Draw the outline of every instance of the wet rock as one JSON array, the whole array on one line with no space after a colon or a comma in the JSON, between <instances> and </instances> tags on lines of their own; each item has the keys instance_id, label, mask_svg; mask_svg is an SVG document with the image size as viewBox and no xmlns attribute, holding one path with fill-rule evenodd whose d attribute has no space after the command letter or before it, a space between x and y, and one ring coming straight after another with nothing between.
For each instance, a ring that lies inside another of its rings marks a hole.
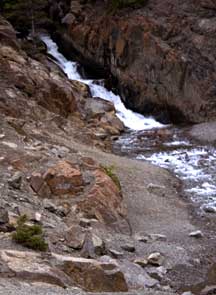
<instances>
[{"instance_id":1,"label":"wet rock","mask_svg":"<svg viewBox=\"0 0 216 295\"><path fill-rule=\"evenodd\" d=\"M153 252L155 253L150 254L147 259L149 264L156 265L154 266L159 266L163 263L164 259L164 257L160 254L162 253L157 252Z\"/></svg>"},{"instance_id":2,"label":"wet rock","mask_svg":"<svg viewBox=\"0 0 216 295\"><path fill-rule=\"evenodd\" d=\"M104 114L108 112L114 112L115 110L113 103L110 102L100 98L88 98L85 105L85 112L88 119L97 117L101 117Z\"/></svg>"},{"instance_id":3,"label":"wet rock","mask_svg":"<svg viewBox=\"0 0 216 295\"><path fill-rule=\"evenodd\" d=\"M22 179L22 174L20 172L16 172L11 178L11 179L8 180L8 184L10 188L19 190L21 189Z\"/></svg>"},{"instance_id":4,"label":"wet rock","mask_svg":"<svg viewBox=\"0 0 216 295\"><path fill-rule=\"evenodd\" d=\"M203 236L203 235L202 231L198 230L196 231L194 231L189 234L190 237L198 238L202 238Z\"/></svg>"},{"instance_id":5,"label":"wet rock","mask_svg":"<svg viewBox=\"0 0 216 295\"><path fill-rule=\"evenodd\" d=\"M91 292L124 292L128 290L128 287L123 274L119 269L117 264L108 263L104 262L100 262L92 259L78 258L66 256L55 255L53 256L57 259L57 263L60 264L63 270L74 282L76 284L85 290Z\"/></svg>"},{"instance_id":6,"label":"wet rock","mask_svg":"<svg viewBox=\"0 0 216 295\"><path fill-rule=\"evenodd\" d=\"M208 205L205 205L203 208L203 210L207 213L216 213L216 208L212 206Z\"/></svg>"}]
</instances>

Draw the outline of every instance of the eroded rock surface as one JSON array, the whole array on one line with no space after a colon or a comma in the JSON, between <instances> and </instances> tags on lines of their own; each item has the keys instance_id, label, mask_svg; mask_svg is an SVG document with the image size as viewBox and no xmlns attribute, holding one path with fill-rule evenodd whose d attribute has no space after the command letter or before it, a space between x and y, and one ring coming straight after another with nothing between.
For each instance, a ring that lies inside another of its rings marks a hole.
<instances>
[{"instance_id":1,"label":"eroded rock surface","mask_svg":"<svg viewBox=\"0 0 216 295\"><path fill-rule=\"evenodd\" d=\"M216 119L215 96L215 56L214 49L216 45L214 36L216 31L215 8L215 1L179 1L168 0L162 1L156 0L148 1L144 7L137 9L124 9L113 14L105 13L107 10L106 1L83 2L83 1L72 1L71 9L59 15L64 27L64 34L58 35L62 46L69 55L73 48L82 62L97 69L105 69L104 74L109 71L118 78L120 91L124 100L129 107L142 113L154 113L160 120L165 122L171 120L175 122L183 121L194 122L202 122ZM58 8L55 15L58 15Z\"/></svg>"}]
</instances>

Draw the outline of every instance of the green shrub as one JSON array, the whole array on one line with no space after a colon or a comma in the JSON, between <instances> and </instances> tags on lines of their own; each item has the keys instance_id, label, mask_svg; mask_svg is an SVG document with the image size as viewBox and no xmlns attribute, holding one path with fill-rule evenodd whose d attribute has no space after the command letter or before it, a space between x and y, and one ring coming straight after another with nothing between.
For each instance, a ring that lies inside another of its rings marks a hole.
<instances>
[{"instance_id":1,"label":"green shrub","mask_svg":"<svg viewBox=\"0 0 216 295\"><path fill-rule=\"evenodd\" d=\"M48 248L48 246L43 237L43 233L42 226L40 225L28 225L26 224L27 220L27 217L28 216L24 215L19 218L17 225L16 232L13 233L12 238L14 241L26 247L30 248L34 250L46 251Z\"/></svg>"},{"instance_id":2,"label":"green shrub","mask_svg":"<svg viewBox=\"0 0 216 295\"><path fill-rule=\"evenodd\" d=\"M115 173L114 171L115 167L113 166L102 166L102 167L105 172L112 180L116 185L117 186L120 191L121 189L121 185L118 177Z\"/></svg>"}]
</instances>

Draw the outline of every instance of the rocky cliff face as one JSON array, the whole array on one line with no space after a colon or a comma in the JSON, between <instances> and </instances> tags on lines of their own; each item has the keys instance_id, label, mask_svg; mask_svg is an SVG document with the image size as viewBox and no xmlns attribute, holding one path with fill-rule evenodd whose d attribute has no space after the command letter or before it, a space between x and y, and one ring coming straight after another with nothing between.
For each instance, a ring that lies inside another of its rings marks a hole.
<instances>
[{"instance_id":1,"label":"rocky cliff face","mask_svg":"<svg viewBox=\"0 0 216 295\"><path fill-rule=\"evenodd\" d=\"M171 120L175 122L200 122L216 119L216 109L215 105L216 97L215 81L216 77L215 64L215 49L216 43L215 39L216 25L215 13L216 7L215 1L210 0L196 1L150 0L146 6L137 10L125 9L110 15L106 12L105 2L96 1L85 4L81 1L72 1L70 9L67 14L61 10L60 16L61 22L64 28L61 32L61 38L64 49L69 53L74 50L84 63L98 69L102 68L111 72L113 76L117 77L122 98L129 107L142 113L154 113L161 121ZM61 7L61 0L55 8L56 17L58 11L57 6Z\"/></svg>"},{"instance_id":2,"label":"rocky cliff face","mask_svg":"<svg viewBox=\"0 0 216 295\"><path fill-rule=\"evenodd\" d=\"M15 31L9 23L0 16L0 214L0 289L5 294L49 294L86 294L85 291L100 292L125 292L129 290L140 290L140 294L154 294L163 295L177 294L173 289L182 291L195 289L199 295L202 288L215 284L215 275L208 276L206 265L211 264L215 249L214 235L203 226L204 237L198 230L199 239L194 238L197 234L197 226L186 209L187 205L179 196L179 181L165 170L147 163L113 155L95 148L97 146L106 150L110 147L110 139L113 135L118 136L123 128L115 114L113 105L99 98L92 99L87 86L79 82L69 80L53 60L42 54L28 42L25 46L30 47L31 55L22 50L25 44L16 38ZM43 231L33 235L33 239L43 238L48 245L48 252L43 254L26 248L26 231L19 244L12 239L12 234L21 229L39 229ZM21 228L20 221L26 215L27 219L25 226ZM117 49L121 51L124 47L120 41ZM195 236L187 235L195 230ZM202 223L209 224L202 219Z\"/></svg>"}]
</instances>

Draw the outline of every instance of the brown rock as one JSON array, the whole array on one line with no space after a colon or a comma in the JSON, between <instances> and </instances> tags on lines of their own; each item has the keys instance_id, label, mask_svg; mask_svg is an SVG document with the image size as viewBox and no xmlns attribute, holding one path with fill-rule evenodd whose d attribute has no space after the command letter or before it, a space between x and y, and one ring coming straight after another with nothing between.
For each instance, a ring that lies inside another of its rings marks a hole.
<instances>
[{"instance_id":1,"label":"brown rock","mask_svg":"<svg viewBox=\"0 0 216 295\"><path fill-rule=\"evenodd\" d=\"M85 111L87 119L98 117L100 117L104 114L111 111L115 111L114 105L112 103L100 98L88 98L85 105Z\"/></svg>"},{"instance_id":2,"label":"brown rock","mask_svg":"<svg viewBox=\"0 0 216 295\"><path fill-rule=\"evenodd\" d=\"M122 217L124 217L126 213L126 209L122 203L122 197L119 189L109 176L108 177L102 169L96 169L93 173L95 179L95 183L87 195L85 199L77 203L77 209L83 213L86 218L94 218L98 219L102 223L110 224L114 223Z\"/></svg>"},{"instance_id":3,"label":"brown rock","mask_svg":"<svg viewBox=\"0 0 216 295\"><path fill-rule=\"evenodd\" d=\"M215 61L214 49L216 45L215 34L216 25L214 12L216 5L214 0L186 1L166 0L164 1L146 1L146 5L138 9L133 9L111 15L104 14L106 2L98 4L94 2L90 4L80 3L79 14L74 13L72 6L70 12L74 17L73 25L69 24L62 35L62 41L66 41L65 49L70 53L72 48L76 50L82 62L93 67L109 69L119 82L119 89L124 100L129 107L142 113L153 113L164 122L169 120L178 121L200 122L216 119L215 96L215 69L213 65Z\"/></svg>"},{"instance_id":4,"label":"brown rock","mask_svg":"<svg viewBox=\"0 0 216 295\"><path fill-rule=\"evenodd\" d=\"M49 187L45 181L40 173L33 173L31 176L30 180L30 184L33 190L41 197L45 198L49 198L51 195L51 191Z\"/></svg>"},{"instance_id":5,"label":"brown rock","mask_svg":"<svg viewBox=\"0 0 216 295\"><path fill-rule=\"evenodd\" d=\"M83 187L83 181L82 174L79 168L72 164L72 163L65 161L59 161L55 166L50 168L43 176L44 181L46 182L50 189L52 193L52 194L56 195L71 194L75 194L78 192L82 191Z\"/></svg>"},{"instance_id":6,"label":"brown rock","mask_svg":"<svg viewBox=\"0 0 216 295\"><path fill-rule=\"evenodd\" d=\"M99 262L95 260L91 259L79 258L56 255L54 255L59 263L61 264L64 271L77 285L82 287L85 290L91 292L126 292L128 289L123 273L119 270L116 264Z\"/></svg>"},{"instance_id":7,"label":"brown rock","mask_svg":"<svg viewBox=\"0 0 216 295\"><path fill-rule=\"evenodd\" d=\"M79 168L71 163L66 161L60 161L54 166L48 169L46 173L43 176L39 173L33 173L30 180L30 184L34 191L41 197L48 198L52 195L58 195L60 196L66 194L74 195L79 192L83 191L83 181L82 174Z\"/></svg>"},{"instance_id":8,"label":"brown rock","mask_svg":"<svg viewBox=\"0 0 216 295\"><path fill-rule=\"evenodd\" d=\"M0 250L0 256L2 261L7 264L7 266L14 276L20 279L24 280L37 281L57 285L64 287L68 285L72 285L72 283L68 277L61 271L54 267L48 264L47 261L43 260L40 254L32 252L25 251L5 250Z\"/></svg>"}]
</instances>

